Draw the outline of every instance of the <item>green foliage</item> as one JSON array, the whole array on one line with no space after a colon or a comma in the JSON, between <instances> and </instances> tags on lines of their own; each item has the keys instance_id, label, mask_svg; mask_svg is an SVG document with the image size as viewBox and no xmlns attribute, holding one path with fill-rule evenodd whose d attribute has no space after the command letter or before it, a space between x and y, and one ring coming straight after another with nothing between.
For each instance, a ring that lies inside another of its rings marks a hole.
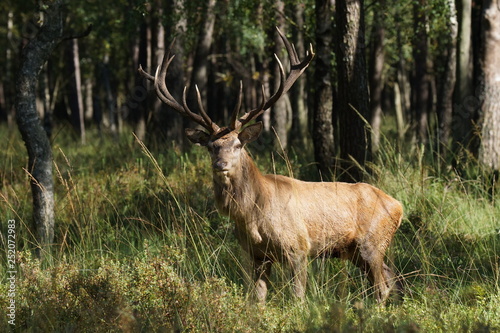
<instances>
[{"instance_id":1,"label":"green foliage","mask_svg":"<svg viewBox=\"0 0 500 333\"><path fill-rule=\"evenodd\" d=\"M386 258L402 278L403 293L382 307L375 304L371 287L358 269L349 263L336 260L319 259L310 262L307 298L299 303L291 295L288 269L279 265L275 266L269 302L264 306L253 304L247 292L249 262L232 235L232 222L219 216L214 207L209 158L203 148L195 147L186 154L175 148L151 152L130 134L125 134L113 141L88 132L90 145L80 146L69 140L65 129L59 130L53 142L56 185L56 237L53 251L46 262L41 263L31 257L32 239L30 232L31 199L22 142L18 134L2 128L0 160L2 235L6 234L5 219L16 218L18 255L17 304L16 323L21 331L148 331L243 332L291 331L302 332L381 332L456 332L493 331L500 328L500 230L498 194L490 195L481 180L463 180L450 170L442 172L420 151L398 152L393 143L384 142L370 181L403 202L406 216ZM303 179L316 178L307 162L311 157L294 153L284 156L259 151L252 153L263 171L294 175ZM7 307L7 284L0 284L0 307ZM6 271L6 257L1 257L1 275ZM4 317L0 325L4 331L9 327Z\"/></svg>"}]
</instances>

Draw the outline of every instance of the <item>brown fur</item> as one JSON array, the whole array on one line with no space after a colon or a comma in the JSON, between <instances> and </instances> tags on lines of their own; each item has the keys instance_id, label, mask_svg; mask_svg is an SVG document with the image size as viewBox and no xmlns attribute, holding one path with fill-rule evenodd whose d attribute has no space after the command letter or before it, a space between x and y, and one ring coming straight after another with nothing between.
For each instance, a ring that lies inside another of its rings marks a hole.
<instances>
[{"instance_id":1,"label":"brown fur","mask_svg":"<svg viewBox=\"0 0 500 333\"><path fill-rule=\"evenodd\" d=\"M384 263L385 252L401 222L403 211L402 206L399 202L373 186L363 183L352 184L337 182L306 182L279 175L262 175L242 145L255 139L261 133L255 124L244 129L239 133L232 131L219 138L210 137L199 133L187 132L190 140L208 147L212 155L214 191L218 210L223 214L228 216L235 222L236 236L240 244L251 256L254 262L256 294L260 300L265 300L272 262L281 262L289 264L293 271L295 295L304 297L307 274L307 257L332 256L350 260L366 272L376 291L377 300L381 302L385 301L394 283L392 270Z\"/></svg>"}]
</instances>

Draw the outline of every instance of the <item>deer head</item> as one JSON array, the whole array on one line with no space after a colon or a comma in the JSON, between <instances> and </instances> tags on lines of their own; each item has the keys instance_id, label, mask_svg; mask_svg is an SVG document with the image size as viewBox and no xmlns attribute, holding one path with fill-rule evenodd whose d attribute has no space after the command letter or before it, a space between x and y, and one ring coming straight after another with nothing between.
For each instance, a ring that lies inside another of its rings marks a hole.
<instances>
[{"instance_id":1,"label":"deer head","mask_svg":"<svg viewBox=\"0 0 500 333\"><path fill-rule=\"evenodd\" d=\"M240 84L238 100L231 117L230 124L225 127L221 127L211 120L203 107L200 93L196 85L198 106L200 114L192 112L188 106L186 100L187 87L184 88L182 104L176 101L168 90L165 80L168 68L175 56L170 54L172 44L164 57L162 63L157 70L155 76L148 74L140 67L138 72L146 78L154 82L155 91L160 100L171 107L184 116L188 117L203 128L202 130L189 128L184 131L191 142L207 147L211 154L214 174L228 175L239 162L241 151L246 144L258 138L262 130L262 122L247 125L271 107L284 94L290 89L293 84L309 65L314 55L312 44L304 60L300 61L294 47L277 27L278 33L283 41L290 59L290 73L286 78L282 63L275 54L280 70L280 84L278 90L267 100L262 86L262 102L258 107L239 117L242 100L242 84Z\"/></svg>"}]
</instances>

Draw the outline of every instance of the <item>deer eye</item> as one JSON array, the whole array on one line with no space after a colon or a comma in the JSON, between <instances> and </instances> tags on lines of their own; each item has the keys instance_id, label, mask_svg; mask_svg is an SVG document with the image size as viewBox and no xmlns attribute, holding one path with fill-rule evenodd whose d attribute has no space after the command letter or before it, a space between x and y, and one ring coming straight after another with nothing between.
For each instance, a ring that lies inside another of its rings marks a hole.
<instances>
[{"instance_id":1,"label":"deer eye","mask_svg":"<svg viewBox=\"0 0 500 333\"><path fill-rule=\"evenodd\" d=\"M241 144L237 144L233 147L237 150L238 150L242 148L242 145Z\"/></svg>"}]
</instances>

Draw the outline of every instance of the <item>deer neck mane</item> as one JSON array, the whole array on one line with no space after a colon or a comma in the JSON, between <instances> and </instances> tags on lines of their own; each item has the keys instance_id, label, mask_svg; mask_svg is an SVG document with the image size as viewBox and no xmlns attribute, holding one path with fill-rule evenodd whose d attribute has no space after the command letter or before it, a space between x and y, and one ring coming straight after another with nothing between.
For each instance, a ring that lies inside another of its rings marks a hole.
<instances>
[{"instance_id":1,"label":"deer neck mane","mask_svg":"<svg viewBox=\"0 0 500 333\"><path fill-rule=\"evenodd\" d=\"M225 176L215 174L213 179L216 202L219 212L227 216L238 219L248 215L244 213L255 207L257 197L260 193L262 175L252 159L244 149L242 149L240 163L236 166L234 171Z\"/></svg>"}]
</instances>

